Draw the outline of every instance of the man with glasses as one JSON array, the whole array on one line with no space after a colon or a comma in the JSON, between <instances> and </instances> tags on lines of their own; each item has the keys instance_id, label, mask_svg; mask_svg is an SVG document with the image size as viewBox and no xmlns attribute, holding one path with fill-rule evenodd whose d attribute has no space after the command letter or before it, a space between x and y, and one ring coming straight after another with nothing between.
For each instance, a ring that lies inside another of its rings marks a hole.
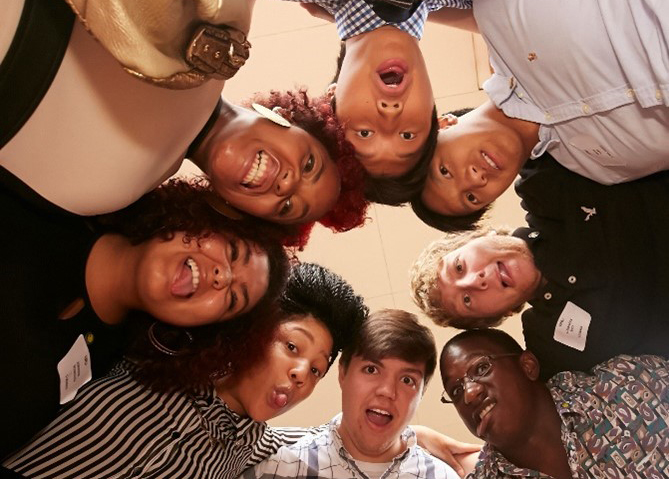
<instances>
[{"instance_id":1,"label":"man with glasses","mask_svg":"<svg viewBox=\"0 0 669 479\"><path fill-rule=\"evenodd\" d=\"M669 360L658 356L617 356L594 367L589 374L581 372L560 372L546 384L539 380L539 363L531 351L524 351L513 338L500 330L480 329L466 331L454 337L444 346L440 361L442 381L445 389L441 402L452 403L471 432L486 441L472 477L493 478L546 477L560 478L587 477L669 478Z\"/></svg>"}]
</instances>

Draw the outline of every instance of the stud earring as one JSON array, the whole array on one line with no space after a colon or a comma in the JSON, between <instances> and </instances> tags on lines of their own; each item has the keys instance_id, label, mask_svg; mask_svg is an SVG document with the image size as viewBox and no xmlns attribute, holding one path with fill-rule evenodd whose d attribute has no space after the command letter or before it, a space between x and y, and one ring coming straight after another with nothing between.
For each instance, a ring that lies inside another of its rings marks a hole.
<instances>
[{"instance_id":1,"label":"stud earring","mask_svg":"<svg viewBox=\"0 0 669 479\"><path fill-rule=\"evenodd\" d=\"M265 118L281 126L286 127L290 127L291 123L285 118L275 111L271 110L264 106L257 103L252 103L252 108L259 114Z\"/></svg>"}]
</instances>

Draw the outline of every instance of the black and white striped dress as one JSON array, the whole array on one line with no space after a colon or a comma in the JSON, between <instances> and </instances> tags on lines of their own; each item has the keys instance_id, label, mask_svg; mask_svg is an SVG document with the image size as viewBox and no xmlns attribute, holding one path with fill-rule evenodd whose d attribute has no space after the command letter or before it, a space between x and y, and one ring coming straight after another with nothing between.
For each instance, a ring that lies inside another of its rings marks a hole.
<instances>
[{"instance_id":1,"label":"black and white striped dress","mask_svg":"<svg viewBox=\"0 0 669 479\"><path fill-rule=\"evenodd\" d=\"M77 479L92 478L175 478L224 479L237 477L242 471L266 458L282 445L291 444L305 434L305 430L297 428L273 428L234 413L215 394L213 388L196 395L177 392L161 393L147 388L131 377L131 363L121 362L105 377L88 384L54 421L25 447L3 463L4 467L31 478Z\"/></svg>"}]
</instances>

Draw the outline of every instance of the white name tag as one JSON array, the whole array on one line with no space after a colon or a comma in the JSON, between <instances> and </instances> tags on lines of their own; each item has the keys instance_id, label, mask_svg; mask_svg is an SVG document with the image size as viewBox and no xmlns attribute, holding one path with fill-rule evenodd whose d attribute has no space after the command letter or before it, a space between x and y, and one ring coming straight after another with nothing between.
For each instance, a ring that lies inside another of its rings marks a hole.
<instances>
[{"instance_id":1,"label":"white name tag","mask_svg":"<svg viewBox=\"0 0 669 479\"><path fill-rule=\"evenodd\" d=\"M558 319L554 332L554 340L565 345L583 352L585 348L588 329L591 321L591 315L586 311L571 302L567 302L563 310Z\"/></svg>"},{"instance_id":2,"label":"white name tag","mask_svg":"<svg viewBox=\"0 0 669 479\"><path fill-rule=\"evenodd\" d=\"M64 404L72 400L75 396L79 388L91 380L92 374L90 354L85 340L83 335L79 335L73 345L57 366L60 379L60 404Z\"/></svg>"}]
</instances>

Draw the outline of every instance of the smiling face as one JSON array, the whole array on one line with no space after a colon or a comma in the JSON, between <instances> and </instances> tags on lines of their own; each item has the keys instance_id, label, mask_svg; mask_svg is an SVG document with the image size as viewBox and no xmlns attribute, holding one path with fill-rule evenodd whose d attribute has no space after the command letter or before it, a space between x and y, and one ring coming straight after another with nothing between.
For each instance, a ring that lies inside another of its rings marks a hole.
<instances>
[{"instance_id":1,"label":"smiling face","mask_svg":"<svg viewBox=\"0 0 669 479\"><path fill-rule=\"evenodd\" d=\"M348 451L354 458L369 462L388 462L403 450L404 446L399 437L413 416L422 396L424 385L425 364L413 363L396 358L387 358L376 361L364 359L360 356L353 356L347 368L340 364L339 381L342 392L342 420L338 431Z\"/></svg>"},{"instance_id":2,"label":"smiling face","mask_svg":"<svg viewBox=\"0 0 669 479\"><path fill-rule=\"evenodd\" d=\"M511 185L530 153L523 141L523 137L513 128L506 124L484 115L475 110L459 118L457 124L441 130L438 135L438 142L421 196L423 203L433 212L449 216L463 216L479 210L496 199Z\"/></svg>"},{"instance_id":3,"label":"smiling face","mask_svg":"<svg viewBox=\"0 0 669 479\"><path fill-rule=\"evenodd\" d=\"M393 27L384 27L346 40L347 51L340 72L335 92L337 118L345 125L345 137L353 144L357 157L372 176L401 176L416 164L429 134L434 100L426 67L416 39Z\"/></svg>"},{"instance_id":4,"label":"smiling face","mask_svg":"<svg viewBox=\"0 0 669 479\"><path fill-rule=\"evenodd\" d=\"M184 232L177 232L171 240L155 238L139 246L143 251L136 270L137 292L140 308L161 321L178 326L198 326L229 319L249 311L258 303L267 290L269 279L269 266L267 254L256 245L231 235L213 234L203 238L186 240Z\"/></svg>"},{"instance_id":5,"label":"smiling face","mask_svg":"<svg viewBox=\"0 0 669 479\"><path fill-rule=\"evenodd\" d=\"M337 167L322 144L307 132L295 126L285 127L276 124L251 111L235 107L233 118L204 141L204 170L209 175L215 191L233 206L247 213L273 222L285 224L301 224L317 220L333 208L339 196L340 188L340 179Z\"/></svg>"},{"instance_id":6,"label":"smiling face","mask_svg":"<svg viewBox=\"0 0 669 479\"><path fill-rule=\"evenodd\" d=\"M325 326L311 315L303 316L297 315L277 327L274 340L270 344L265 360L245 373L230 387L222 387L218 393L226 402L230 408L242 415L250 417L256 421L265 421L284 413L308 397L318 382L326 373L333 344L331 334Z\"/></svg>"},{"instance_id":7,"label":"smiling face","mask_svg":"<svg viewBox=\"0 0 669 479\"><path fill-rule=\"evenodd\" d=\"M441 307L454 317L469 318L485 318L505 315L529 299L540 284L541 274L534 264L533 258L527 244L519 238L494 234L473 239L463 246L445 255L438 266L437 277L438 296L440 300Z\"/></svg>"},{"instance_id":8,"label":"smiling face","mask_svg":"<svg viewBox=\"0 0 669 479\"><path fill-rule=\"evenodd\" d=\"M469 380L461 381L465 374L471 373L483 356L503 355L508 352L486 337L469 337L451 344L442 356L440 367L443 385L446 392L453 394L456 387L464 386L454 405L470 432L502 450L507 448L509 444L523 444L527 436L525 431L527 412L536 406L534 396L536 375L538 368L535 357L528 353L502 357L490 360L492 366L487 374L474 382Z\"/></svg>"}]
</instances>

